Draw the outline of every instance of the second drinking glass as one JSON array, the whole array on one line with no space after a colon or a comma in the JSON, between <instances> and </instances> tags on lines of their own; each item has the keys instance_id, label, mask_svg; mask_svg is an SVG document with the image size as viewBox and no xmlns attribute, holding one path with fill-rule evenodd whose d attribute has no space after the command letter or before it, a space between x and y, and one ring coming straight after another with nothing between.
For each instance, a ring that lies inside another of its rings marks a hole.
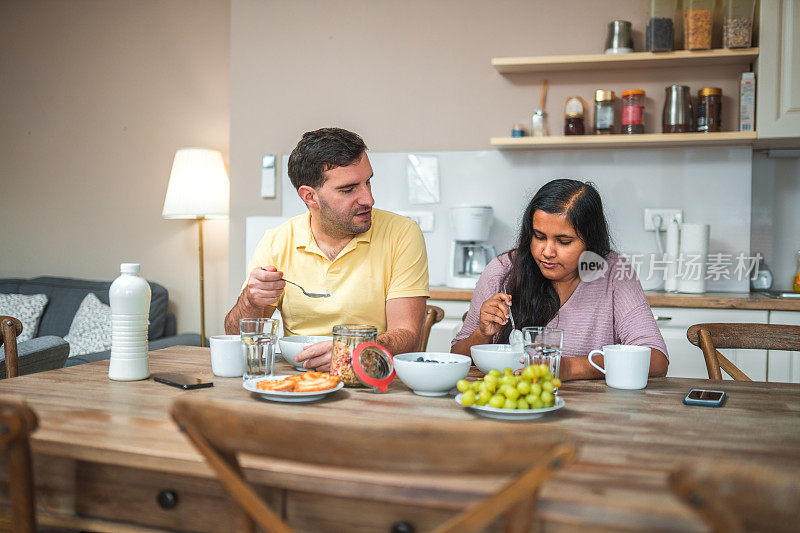
<instances>
[{"instance_id":1,"label":"second drinking glass","mask_svg":"<svg viewBox=\"0 0 800 533\"><path fill-rule=\"evenodd\" d=\"M559 378L559 373L563 340L563 329L543 327L525 327L523 330L525 361L526 366L533 364L543 364L547 365L554 378Z\"/></svg>"},{"instance_id":2,"label":"second drinking glass","mask_svg":"<svg viewBox=\"0 0 800 533\"><path fill-rule=\"evenodd\" d=\"M275 350L279 320L270 318L246 318L240 320L240 331L244 361L244 371L243 380L273 375Z\"/></svg>"}]
</instances>

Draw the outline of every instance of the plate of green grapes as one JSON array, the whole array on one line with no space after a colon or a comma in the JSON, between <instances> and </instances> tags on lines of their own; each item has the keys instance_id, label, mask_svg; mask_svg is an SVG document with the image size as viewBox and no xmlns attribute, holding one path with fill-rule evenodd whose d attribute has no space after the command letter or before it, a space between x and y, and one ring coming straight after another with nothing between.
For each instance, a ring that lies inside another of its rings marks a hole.
<instances>
[{"instance_id":1,"label":"plate of green grapes","mask_svg":"<svg viewBox=\"0 0 800 533\"><path fill-rule=\"evenodd\" d=\"M457 403L485 417L504 420L523 420L540 418L546 414L564 407L565 401L555 394L561 385L560 379L554 378L547 365L528 365L516 376L511 368L506 368L502 371L493 369L481 379L474 381L461 380L456 384L459 394L454 398Z\"/></svg>"}]
</instances>

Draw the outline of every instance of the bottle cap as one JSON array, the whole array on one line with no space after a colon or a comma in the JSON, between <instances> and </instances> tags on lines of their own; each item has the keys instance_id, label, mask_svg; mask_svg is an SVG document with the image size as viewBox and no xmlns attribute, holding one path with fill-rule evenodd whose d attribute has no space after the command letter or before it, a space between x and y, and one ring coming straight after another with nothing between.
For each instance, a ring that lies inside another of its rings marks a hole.
<instances>
[{"instance_id":1,"label":"bottle cap","mask_svg":"<svg viewBox=\"0 0 800 533\"><path fill-rule=\"evenodd\" d=\"M627 90L623 92L622 93L622 97L635 96L643 96L646 94L644 90L640 90L636 89L637 90Z\"/></svg>"},{"instance_id":2,"label":"bottle cap","mask_svg":"<svg viewBox=\"0 0 800 533\"><path fill-rule=\"evenodd\" d=\"M613 91L607 90L596 90L595 95L595 101L603 101L614 100L615 96Z\"/></svg>"},{"instance_id":3,"label":"bottle cap","mask_svg":"<svg viewBox=\"0 0 800 533\"><path fill-rule=\"evenodd\" d=\"M722 94L722 88L708 87L706 88L700 89L698 93L700 97L701 96L705 96L720 95Z\"/></svg>"},{"instance_id":4,"label":"bottle cap","mask_svg":"<svg viewBox=\"0 0 800 533\"><path fill-rule=\"evenodd\" d=\"M130 273L135 274L139 273L140 269L140 264L136 263L122 263L120 267L120 273Z\"/></svg>"},{"instance_id":5,"label":"bottle cap","mask_svg":"<svg viewBox=\"0 0 800 533\"><path fill-rule=\"evenodd\" d=\"M584 118L584 107L583 102L581 98L577 96L573 96L568 98L565 105L565 118Z\"/></svg>"}]
</instances>

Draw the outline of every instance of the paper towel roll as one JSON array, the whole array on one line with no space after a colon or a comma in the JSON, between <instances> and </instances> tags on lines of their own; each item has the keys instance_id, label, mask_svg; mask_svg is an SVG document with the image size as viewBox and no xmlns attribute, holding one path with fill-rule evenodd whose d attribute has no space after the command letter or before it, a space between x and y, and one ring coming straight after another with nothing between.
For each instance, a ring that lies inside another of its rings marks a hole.
<instances>
[{"instance_id":1,"label":"paper towel roll","mask_svg":"<svg viewBox=\"0 0 800 533\"><path fill-rule=\"evenodd\" d=\"M704 293L706 289L706 276L710 229L708 224L682 224L680 228L680 246L681 270L678 281L678 292L691 293Z\"/></svg>"},{"instance_id":2,"label":"paper towel roll","mask_svg":"<svg viewBox=\"0 0 800 533\"><path fill-rule=\"evenodd\" d=\"M677 292L678 288L677 271L677 265L679 249L679 227L677 222L673 219L669 224L667 228L666 237L665 259L667 266L665 277L665 291L670 292Z\"/></svg>"}]
</instances>

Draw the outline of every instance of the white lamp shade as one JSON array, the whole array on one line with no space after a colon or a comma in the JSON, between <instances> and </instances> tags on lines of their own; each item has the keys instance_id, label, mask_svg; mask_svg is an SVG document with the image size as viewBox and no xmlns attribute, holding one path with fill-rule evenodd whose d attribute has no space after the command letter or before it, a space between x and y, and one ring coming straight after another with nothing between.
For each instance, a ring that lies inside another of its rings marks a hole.
<instances>
[{"instance_id":1,"label":"white lamp shade","mask_svg":"<svg viewBox=\"0 0 800 533\"><path fill-rule=\"evenodd\" d=\"M202 148L181 148L176 150L162 213L163 218L227 218L229 214L229 181L221 151Z\"/></svg>"}]
</instances>

